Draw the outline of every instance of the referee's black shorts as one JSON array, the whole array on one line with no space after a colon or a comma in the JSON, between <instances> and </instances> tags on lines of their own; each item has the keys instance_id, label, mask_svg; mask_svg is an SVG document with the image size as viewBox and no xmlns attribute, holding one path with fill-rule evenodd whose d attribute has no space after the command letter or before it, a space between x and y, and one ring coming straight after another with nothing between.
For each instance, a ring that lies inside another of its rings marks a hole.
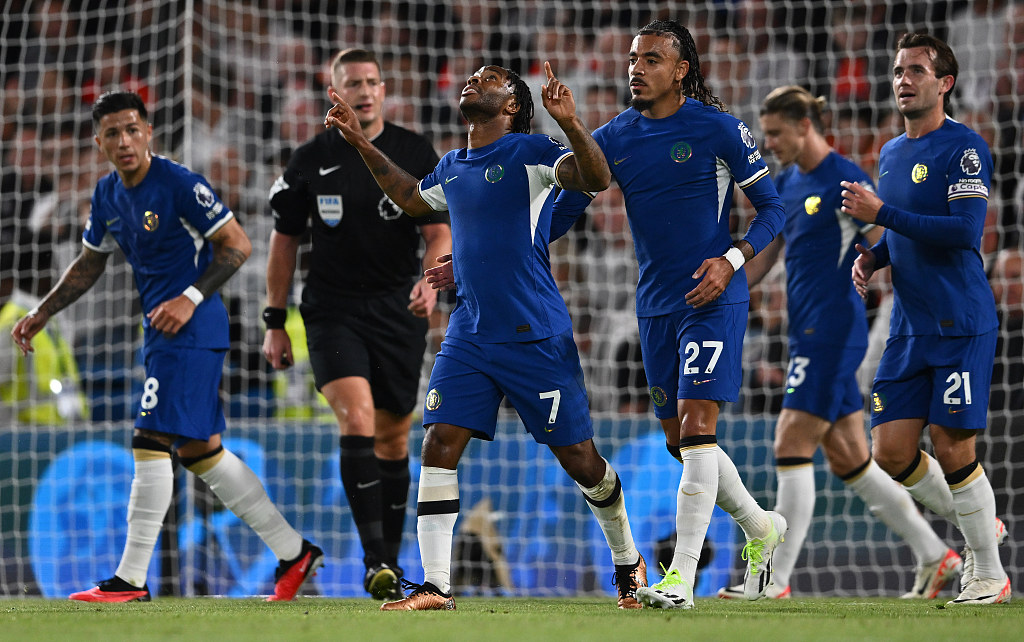
<instances>
[{"instance_id":1,"label":"referee's black shorts","mask_svg":"<svg viewBox=\"0 0 1024 642\"><path fill-rule=\"evenodd\" d=\"M426 345L427 319L414 316L407 308L410 287L391 294L353 298L332 298L327 306L305 301L299 306L306 329L310 360L317 389L336 379L351 376L363 377L369 381L375 406L401 416L411 413L417 405L420 374Z\"/></svg>"}]
</instances>

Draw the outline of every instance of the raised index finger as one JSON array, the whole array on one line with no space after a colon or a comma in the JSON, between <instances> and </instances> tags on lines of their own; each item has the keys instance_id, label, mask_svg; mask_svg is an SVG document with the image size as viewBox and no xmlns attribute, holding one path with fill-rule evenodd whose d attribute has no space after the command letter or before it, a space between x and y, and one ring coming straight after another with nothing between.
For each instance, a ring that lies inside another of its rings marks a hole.
<instances>
[{"instance_id":1,"label":"raised index finger","mask_svg":"<svg viewBox=\"0 0 1024 642\"><path fill-rule=\"evenodd\" d=\"M548 80L549 80L555 77L550 64L549 61L545 61L544 64L545 73Z\"/></svg>"}]
</instances>

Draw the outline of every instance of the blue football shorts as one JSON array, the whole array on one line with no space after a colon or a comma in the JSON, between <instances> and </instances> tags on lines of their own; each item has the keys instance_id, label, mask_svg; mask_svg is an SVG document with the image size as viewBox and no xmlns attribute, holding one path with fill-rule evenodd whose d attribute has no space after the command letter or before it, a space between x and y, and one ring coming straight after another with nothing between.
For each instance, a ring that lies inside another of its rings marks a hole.
<instances>
[{"instance_id":1,"label":"blue football shorts","mask_svg":"<svg viewBox=\"0 0 1024 642\"><path fill-rule=\"evenodd\" d=\"M995 329L983 334L958 337L928 336L897 336L889 338L879 364L873 385L870 403L872 427L894 420L922 418L929 424L952 428L980 430L986 428L989 391L994 361L997 333Z\"/></svg>"},{"instance_id":2,"label":"blue football shorts","mask_svg":"<svg viewBox=\"0 0 1024 642\"><path fill-rule=\"evenodd\" d=\"M180 436L179 445L186 439L205 441L225 430L225 419L219 393L223 365L226 351L195 348L176 348L172 350L149 351L145 357L145 377L135 428Z\"/></svg>"},{"instance_id":3,"label":"blue football shorts","mask_svg":"<svg viewBox=\"0 0 1024 642\"><path fill-rule=\"evenodd\" d=\"M741 357L748 312L748 302L713 306L696 309L689 308L661 316L638 318L643 360L656 418L666 419L678 416L676 399L697 399L719 401L735 401L738 397L742 379Z\"/></svg>"},{"instance_id":4,"label":"blue football shorts","mask_svg":"<svg viewBox=\"0 0 1024 642\"><path fill-rule=\"evenodd\" d=\"M856 378L856 372L866 352L866 347L845 347L794 341L791 337L789 346L790 358L782 407L807 412L831 423L863 408L863 399Z\"/></svg>"},{"instance_id":5,"label":"blue football shorts","mask_svg":"<svg viewBox=\"0 0 1024 642\"><path fill-rule=\"evenodd\" d=\"M498 410L503 398L507 397L520 416L527 430L538 443L553 446L573 445L593 438L593 431L582 369L571 331L539 341L479 344L454 338L445 338L433 366L424 405L423 424L445 423L470 429L478 439L494 440Z\"/></svg>"}]
</instances>

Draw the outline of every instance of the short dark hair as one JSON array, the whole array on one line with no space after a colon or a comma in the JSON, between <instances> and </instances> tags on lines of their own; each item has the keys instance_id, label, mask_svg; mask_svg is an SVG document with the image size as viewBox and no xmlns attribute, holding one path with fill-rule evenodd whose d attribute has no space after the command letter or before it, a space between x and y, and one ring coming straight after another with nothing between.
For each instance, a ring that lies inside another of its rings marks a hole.
<instances>
[{"instance_id":1,"label":"short dark hair","mask_svg":"<svg viewBox=\"0 0 1024 642\"><path fill-rule=\"evenodd\" d=\"M760 110L760 115L777 114L788 120L798 122L807 117L818 134L824 132L824 127L822 115L825 110L825 97L815 97L805 88L794 85L775 88L763 100Z\"/></svg>"},{"instance_id":2,"label":"short dark hair","mask_svg":"<svg viewBox=\"0 0 1024 642\"><path fill-rule=\"evenodd\" d=\"M689 71L682 81L682 94L710 106L714 106L721 111L727 111L726 105L707 87L703 76L699 57L694 40L688 29L675 20L655 20L638 30L637 35L652 35L671 38L680 58L689 62Z\"/></svg>"},{"instance_id":3,"label":"short dark hair","mask_svg":"<svg viewBox=\"0 0 1024 642\"><path fill-rule=\"evenodd\" d=\"M529 86L516 72L502 67L505 74L507 81L511 85L513 95L520 108L513 117L511 125L511 132L529 134L531 130L531 122L534 115L534 104Z\"/></svg>"},{"instance_id":4,"label":"short dark hair","mask_svg":"<svg viewBox=\"0 0 1024 642\"><path fill-rule=\"evenodd\" d=\"M905 49L920 47L927 48L933 52L931 57L936 77L941 78L947 76L953 76L953 84L943 97L945 112L951 114L951 101L959 70L958 63L954 53L947 43L940 39L927 33L918 32L916 33L907 33L900 37L896 45L896 52Z\"/></svg>"},{"instance_id":5,"label":"short dark hair","mask_svg":"<svg viewBox=\"0 0 1024 642\"><path fill-rule=\"evenodd\" d=\"M148 114L143 100L137 93L125 91L110 91L100 95L93 104L92 111L92 120L94 129L98 129L100 121L106 115L126 110L136 110L143 121L148 122Z\"/></svg>"},{"instance_id":6,"label":"short dark hair","mask_svg":"<svg viewBox=\"0 0 1024 642\"><path fill-rule=\"evenodd\" d=\"M345 64L358 63L373 63L377 68L380 75L382 72L382 68L375 54L369 50L357 48L348 48L337 53L331 61L330 72L333 75L338 66Z\"/></svg>"}]
</instances>

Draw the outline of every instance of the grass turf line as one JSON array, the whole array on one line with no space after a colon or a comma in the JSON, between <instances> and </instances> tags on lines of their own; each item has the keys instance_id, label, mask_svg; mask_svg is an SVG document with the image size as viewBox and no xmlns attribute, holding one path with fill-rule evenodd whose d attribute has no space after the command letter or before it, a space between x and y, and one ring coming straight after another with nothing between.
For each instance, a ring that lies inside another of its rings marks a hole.
<instances>
[{"instance_id":1,"label":"grass turf line","mask_svg":"<svg viewBox=\"0 0 1024 642\"><path fill-rule=\"evenodd\" d=\"M14 599L0 602L0 636L5 640L146 640L197 639L225 642L233 640L462 640L483 637L488 640L559 640L665 640L670 639L749 640L798 642L804 640L962 640L977 637L1014 639L1024 623L1024 603L953 609L938 608L947 600L921 601L857 598L813 598L751 603L700 598L692 611L668 611L653 609L629 612L618 611L612 598L552 599L457 598L457 612L381 613L377 602L366 599L301 598L295 602L268 604L258 599L159 598L150 603L120 604L92 604L62 600Z\"/></svg>"}]
</instances>

